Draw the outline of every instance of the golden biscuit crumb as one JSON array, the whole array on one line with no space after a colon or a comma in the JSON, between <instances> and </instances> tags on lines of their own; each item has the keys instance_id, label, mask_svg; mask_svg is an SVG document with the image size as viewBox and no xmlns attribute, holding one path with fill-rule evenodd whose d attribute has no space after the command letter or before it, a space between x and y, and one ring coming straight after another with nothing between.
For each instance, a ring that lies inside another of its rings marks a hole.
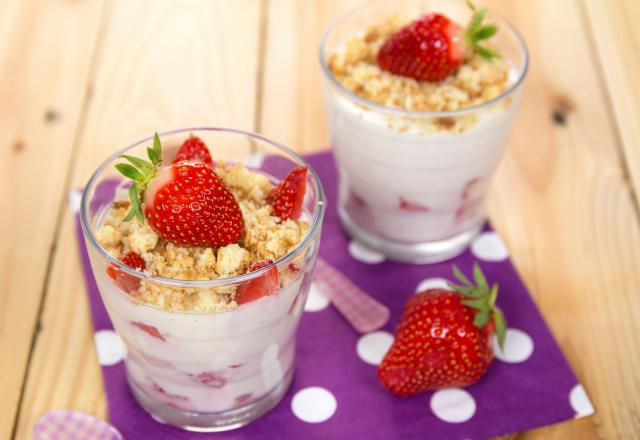
<instances>
[{"instance_id":1,"label":"golden biscuit crumb","mask_svg":"<svg viewBox=\"0 0 640 440\"><path fill-rule=\"evenodd\" d=\"M102 225L96 232L97 241L114 257L118 258L130 251L137 252L146 262L146 273L176 280L211 280L239 275L247 272L253 263L264 260L277 261L301 242L309 227L305 221L295 220L282 221L273 215L271 206L265 203L267 197L274 187L265 175L250 170L239 164L232 165L219 162L216 171L235 196L242 210L246 229L245 237L239 242L221 248L191 247L180 246L162 239L146 222L142 224L135 220L123 222L130 205L127 201L115 201ZM236 288L232 286L198 289L169 286L143 280L139 289L130 293L133 298L166 310L187 311L211 313L229 310L237 307L234 297ZM281 273L281 280L290 281L298 275L288 268Z\"/></svg>"},{"instance_id":2,"label":"golden biscuit crumb","mask_svg":"<svg viewBox=\"0 0 640 440\"><path fill-rule=\"evenodd\" d=\"M372 102L389 107L418 112L437 112L458 110L477 105L490 100L503 93L510 85L509 73L510 65L505 59L499 58L489 61L475 55L463 64L456 72L440 82L418 81L411 78L399 76L383 70L376 64L377 53L388 37L405 25L409 21L398 17L392 17L387 20L372 26L363 33L350 39L340 51L330 54L327 61L329 68L337 80L356 94ZM407 131L407 121L422 132L443 131L460 132L472 127L477 121L476 117L463 116L444 123L437 119L422 119L394 117L387 122L388 127L401 131Z\"/></svg>"}]
</instances>

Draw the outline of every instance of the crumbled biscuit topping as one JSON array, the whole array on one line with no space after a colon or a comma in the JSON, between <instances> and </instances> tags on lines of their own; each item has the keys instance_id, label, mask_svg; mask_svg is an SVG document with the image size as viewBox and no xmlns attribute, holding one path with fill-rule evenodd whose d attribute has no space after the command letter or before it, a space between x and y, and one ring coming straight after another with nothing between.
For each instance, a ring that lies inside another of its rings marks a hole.
<instances>
[{"instance_id":1,"label":"crumbled biscuit topping","mask_svg":"<svg viewBox=\"0 0 640 440\"><path fill-rule=\"evenodd\" d=\"M417 81L411 78L399 76L383 70L378 65L376 59L378 51L388 37L405 25L409 21L398 17L393 17L370 28L364 33L355 36L344 45L343 49L330 55L328 59L328 67L338 81L358 95L377 104L400 109L419 112L453 111L477 105L495 98L506 90L510 84L510 64L502 58L487 61L476 55L467 61L452 75L440 82ZM439 118L428 123L429 127L422 127L423 131L461 131L476 123L468 118L460 123L454 118ZM406 131L408 126L397 121L389 121L390 128ZM415 123L417 121L406 118L405 122Z\"/></svg>"},{"instance_id":2,"label":"crumbled biscuit topping","mask_svg":"<svg viewBox=\"0 0 640 440\"><path fill-rule=\"evenodd\" d=\"M127 222L123 220L129 208L129 202L123 201L114 202L102 225L96 232L97 241L114 257L118 259L130 250L138 253L146 263L145 271L150 274L178 280L211 280L245 274L254 262L266 260L276 261L288 253L302 240L308 229L308 223L300 220L290 220L282 222L272 214L272 207L264 202L273 186L265 175L249 170L240 164L231 165L220 162L215 170L237 199L244 217L246 232L245 237L238 243L219 248L191 247L180 246L162 239L146 222L142 224L134 220ZM168 310L203 312L218 312L232 309L238 306L234 300L235 286L211 288L179 288L155 284L143 280L141 287L135 292L130 292L131 296L143 302ZM281 282L292 279L292 274L281 274Z\"/></svg>"}]
</instances>

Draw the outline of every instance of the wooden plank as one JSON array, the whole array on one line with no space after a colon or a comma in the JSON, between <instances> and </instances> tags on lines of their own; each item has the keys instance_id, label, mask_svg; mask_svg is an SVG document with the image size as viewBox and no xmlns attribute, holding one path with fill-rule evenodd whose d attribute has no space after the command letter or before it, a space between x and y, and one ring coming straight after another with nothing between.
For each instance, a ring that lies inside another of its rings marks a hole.
<instances>
[{"instance_id":1,"label":"wooden plank","mask_svg":"<svg viewBox=\"0 0 640 440\"><path fill-rule=\"evenodd\" d=\"M154 131L181 126L222 125L253 129L254 123L260 4L251 0L235 1L127 1L115 2L97 64L98 68L92 80L94 94L80 140L71 182L73 186L83 185L97 165L116 149ZM92 332L70 216L66 212L46 298L42 331L37 341L18 427L17 438L27 438L35 420L46 411L62 408L74 409L106 417L103 391L92 341Z\"/></svg>"},{"instance_id":2,"label":"wooden plank","mask_svg":"<svg viewBox=\"0 0 640 440\"><path fill-rule=\"evenodd\" d=\"M266 53L264 68L262 107L260 111L260 132L298 151L305 152L324 149L329 146L329 137L322 104L321 88L321 73L318 61L318 48L321 35L328 23L341 12L363 2L359 0L332 0L309 2L303 2L292 0L270 0L265 49Z\"/></svg>"},{"instance_id":3,"label":"wooden plank","mask_svg":"<svg viewBox=\"0 0 640 440\"><path fill-rule=\"evenodd\" d=\"M611 337L625 328L636 336L640 317L640 297L634 294L640 287L640 278L637 269L640 258L640 237L630 191L620 161L615 131L606 112L606 97L596 74L598 68L580 12L580 1L560 2L547 0L538 2L493 2L502 13L510 18L523 33L529 44L532 62L521 113L510 141L510 147L496 177L491 200L491 216L508 243L516 263L564 352L593 401L598 413L587 421L567 423L537 431L532 438L632 438L640 429L636 414L640 405L632 396L640 390L640 384L632 378L640 367L640 342L637 337ZM554 122L553 113L565 115L565 125Z\"/></svg>"},{"instance_id":4,"label":"wooden plank","mask_svg":"<svg viewBox=\"0 0 640 440\"><path fill-rule=\"evenodd\" d=\"M0 164L0 200L3 210L0 232L2 239L0 258L0 397L0 438L8 438L12 430L29 357L54 239L61 199L63 195L69 160L88 76L89 68L102 8L102 2L82 2L6 0L0 3L0 148L3 158Z\"/></svg>"},{"instance_id":5,"label":"wooden plank","mask_svg":"<svg viewBox=\"0 0 640 440\"><path fill-rule=\"evenodd\" d=\"M640 113L640 60L638 56L640 49L640 30L637 25L640 14L640 3L636 0L621 0L615 1L591 0L583 3L586 12L585 17L590 28L592 38L600 63L600 68L608 91L611 110L616 122L625 161L636 195L640 194L640 125L637 118Z\"/></svg>"},{"instance_id":6,"label":"wooden plank","mask_svg":"<svg viewBox=\"0 0 640 440\"><path fill-rule=\"evenodd\" d=\"M521 111L506 155L494 182L490 205L491 217L511 249L515 262L579 378L592 398L599 412L592 418L561 424L527 433L524 438L631 438L640 428L636 415L640 405L634 397L640 390L634 375L640 368L640 341L637 336L640 319L640 275L637 270L640 259L640 237L630 191L620 161L615 130L606 112L607 103L596 73L598 68L581 15L579 2L491 0L486 3L513 22L523 33L530 47L532 62ZM261 132L308 152L327 144L328 136L323 120L317 51L318 38L323 27L337 14L346 8L343 2L329 1L315 7L292 0L271 0L266 47L265 84L261 114ZM566 118L564 126L554 122L554 113ZM628 54L620 62L626 62L632 56Z\"/></svg>"}]
</instances>

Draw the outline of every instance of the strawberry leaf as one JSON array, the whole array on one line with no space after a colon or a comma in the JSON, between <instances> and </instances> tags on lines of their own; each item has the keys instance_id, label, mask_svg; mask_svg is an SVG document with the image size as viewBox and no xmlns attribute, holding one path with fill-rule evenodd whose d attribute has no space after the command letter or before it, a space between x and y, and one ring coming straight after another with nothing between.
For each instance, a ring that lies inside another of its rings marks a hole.
<instances>
[{"instance_id":1,"label":"strawberry leaf","mask_svg":"<svg viewBox=\"0 0 640 440\"><path fill-rule=\"evenodd\" d=\"M453 267L453 273L456 278L461 282L467 286L473 286L473 285L469 280L459 269L455 264Z\"/></svg>"},{"instance_id":2,"label":"strawberry leaf","mask_svg":"<svg viewBox=\"0 0 640 440\"><path fill-rule=\"evenodd\" d=\"M127 222L132 220L132 219L136 217L136 213L134 208L130 208L130 209L127 214L123 219L123 221Z\"/></svg>"},{"instance_id":3,"label":"strawberry leaf","mask_svg":"<svg viewBox=\"0 0 640 440\"><path fill-rule=\"evenodd\" d=\"M482 292L478 290L475 286L470 287L462 286L457 285L452 283L449 283L449 287L453 290L459 293L464 297L466 297L477 298L482 296Z\"/></svg>"},{"instance_id":4,"label":"strawberry leaf","mask_svg":"<svg viewBox=\"0 0 640 440\"><path fill-rule=\"evenodd\" d=\"M487 303L486 299L482 298L480 299L468 300L462 301L463 304L475 309L482 311L483 310L488 310Z\"/></svg>"},{"instance_id":5,"label":"strawberry leaf","mask_svg":"<svg viewBox=\"0 0 640 440\"><path fill-rule=\"evenodd\" d=\"M135 218L144 224L145 217L141 207L141 196L143 196L147 185L155 176L159 165L161 161L161 147L159 138L157 133L154 133L153 147L147 149L147 153L149 157L150 161L127 155L120 156L130 163L121 163L114 165L121 174L134 181L129 189L129 195L131 207L123 221L129 221Z\"/></svg>"},{"instance_id":6,"label":"strawberry leaf","mask_svg":"<svg viewBox=\"0 0 640 440\"><path fill-rule=\"evenodd\" d=\"M475 262L473 268L473 275L479 290L483 292L487 292L488 290L488 285L485 277L480 267L477 262Z\"/></svg>"},{"instance_id":7,"label":"strawberry leaf","mask_svg":"<svg viewBox=\"0 0 640 440\"><path fill-rule=\"evenodd\" d=\"M121 163L115 165L115 166L121 174L135 181L143 181L144 177L142 173L137 169L133 166L125 163Z\"/></svg>"},{"instance_id":8,"label":"strawberry leaf","mask_svg":"<svg viewBox=\"0 0 640 440\"><path fill-rule=\"evenodd\" d=\"M488 304L490 308L494 308L497 297L498 291L498 285L494 284L491 289L490 294L489 292Z\"/></svg>"},{"instance_id":9,"label":"strawberry leaf","mask_svg":"<svg viewBox=\"0 0 640 440\"><path fill-rule=\"evenodd\" d=\"M464 33L464 38L465 42L470 49L481 57L487 60L490 60L499 56L497 51L488 47L479 45L479 41L487 40L496 34L498 27L492 24L483 24L484 19L489 15L489 11L485 8L478 10L469 0L467 3L469 7L473 12L472 18Z\"/></svg>"},{"instance_id":10,"label":"strawberry leaf","mask_svg":"<svg viewBox=\"0 0 640 440\"><path fill-rule=\"evenodd\" d=\"M474 325L479 328L483 328L489 321L489 311L487 310L481 310L476 313L476 314L474 318Z\"/></svg>"},{"instance_id":11,"label":"strawberry leaf","mask_svg":"<svg viewBox=\"0 0 640 440\"><path fill-rule=\"evenodd\" d=\"M153 149L156 154L156 155L159 159L161 156L161 145L158 133L156 132L154 133L153 144Z\"/></svg>"},{"instance_id":12,"label":"strawberry leaf","mask_svg":"<svg viewBox=\"0 0 640 440\"><path fill-rule=\"evenodd\" d=\"M495 330L498 341L499 346L502 351L504 350L504 345L506 334L506 329L507 325L506 321L502 312L499 308L495 308L493 312L493 321L494 319Z\"/></svg>"},{"instance_id":13,"label":"strawberry leaf","mask_svg":"<svg viewBox=\"0 0 640 440\"><path fill-rule=\"evenodd\" d=\"M471 0L467 0L466 2L468 7L474 12L476 12L477 9L473 2Z\"/></svg>"},{"instance_id":14,"label":"strawberry leaf","mask_svg":"<svg viewBox=\"0 0 640 440\"><path fill-rule=\"evenodd\" d=\"M499 286L495 283L489 288L486 278L477 262L474 262L473 271L473 277L476 284L472 284L460 270L455 266L453 266L453 271L456 278L465 282L466 286L461 286L451 283L448 285L454 290L462 295L462 304L475 310L474 321L474 325L479 328L485 327L490 319L494 319L498 337L504 339L504 331L506 326L505 319L501 311L495 305L497 298Z\"/></svg>"},{"instance_id":15,"label":"strawberry leaf","mask_svg":"<svg viewBox=\"0 0 640 440\"><path fill-rule=\"evenodd\" d=\"M150 160L153 165L156 166L160 163L160 156L159 158L157 151L152 148L147 148L147 153Z\"/></svg>"},{"instance_id":16,"label":"strawberry leaf","mask_svg":"<svg viewBox=\"0 0 640 440\"><path fill-rule=\"evenodd\" d=\"M487 39L493 36L497 32L498 28L494 25L488 25L486 26L480 27L480 28L475 31L474 31L472 35L473 39L477 41Z\"/></svg>"},{"instance_id":17,"label":"strawberry leaf","mask_svg":"<svg viewBox=\"0 0 640 440\"><path fill-rule=\"evenodd\" d=\"M485 19L489 12L488 9L485 8L478 10L473 6L472 9L474 12L470 26L469 26L471 30L475 30L479 28L481 25L483 20Z\"/></svg>"},{"instance_id":18,"label":"strawberry leaf","mask_svg":"<svg viewBox=\"0 0 640 440\"><path fill-rule=\"evenodd\" d=\"M487 60L489 60L500 57L499 53L493 49L486 47L487 46L476 45L475 48L476 53L483 58Z\"/></svg>"},{"instance_id":19,"label":"strawberry leaf","mask_svg":"<svg viewBox=\"0 0 640 440\"><path fill-rule=\"evenodd\" d=\"M135 167L144 175L147 176L153 173L156 167L151 163L145 160L131 156L127 155L120 156L125 159L131 163Z\"/></svg>"},{"instance_id":20,"label":"strawberry leaf","mask_svg":"<svg viewBox=\"0 0 640 440\"><path fill-rule=\"evenodd\" d=\"M129 189L129 195L131 203L131 207L130 210L125 217L123 221L129 221L136 217L141 223L144 223L144 215L141 210L139 194L139 190L136 184L134 182Z\"/></svg>"}]
</instances>

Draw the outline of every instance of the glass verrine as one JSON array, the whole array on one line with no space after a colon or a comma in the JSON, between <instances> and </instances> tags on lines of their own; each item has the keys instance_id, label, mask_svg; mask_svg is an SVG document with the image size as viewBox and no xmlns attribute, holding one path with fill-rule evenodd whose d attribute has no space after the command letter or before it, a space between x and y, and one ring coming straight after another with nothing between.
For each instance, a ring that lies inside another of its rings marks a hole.
<instances>
[{"instance_id":1,"label":"glass verrine","mask_svg":"<svg viewBox=\"0 0 640 440\"><path fill-rule=\"evenodd\" d=\"M333 73L329 65L329 57L345 48L346 43L356 35L363 35L369 27L392 16L401 16L411 21L427 13L439 12L459 23L469 23L472 13L466 2L459 0L373 0L343 15L329 25L322 38L319 53L323 76L323 89L326 113L339 172L339 193L338 210L341 222L347 233L355 239L395 260L419 263L437 262L451 258L462 252L481 229L486 219L485 204L489 183L502 156L519 106L522 86L527 71L528 57L525 42L513 26L498 16L492 15L491 19L500 29L491 41L509 65L508 85L503 92L485 102L457 110L432 112L412 111L373 102L354 92L343 84Z\"/></svg>"},{"instance_id":2,"label":"glass verrine","mask_svg":"<svg viewBox=\"0 0 640 440\"><path fill-rule=\"evenodd\" d=\"M114 201L125 199L129 183L113 167L123 153L145 158L145 151L152 141L151 136L123 149L106 160L92 176L83 194L81 210L81 222L94 275L103 301L115 328L127 348L125 363L128 382L137 401L158 421L193 431L214 431L231 429L245 425L273 408L288 389L294 372L295 334L308 292L317 255L324 212L324 197L321 185L314 171L309 167L303 213L309 224L308 230L298 245L274 263L279 273L279 289L276 293L239 305L236 309L215 313L169 310L137 300L117 286L109 272L118 271L146 288L172 294L204 296L233 291L266 275L269 267L239 276L209 280L186 281L160 277L137 271L121 263L101 246L95 235ZM199 137L213 149L215 160L230 163L243 162L247 168L265 174L275 183L283 179L290 170L307 162L287 148L258 135L237 130L216 128L189 128L160 133L165 163L170 163L182 141L192 134Z\"/></svg>"}]
</instances>

